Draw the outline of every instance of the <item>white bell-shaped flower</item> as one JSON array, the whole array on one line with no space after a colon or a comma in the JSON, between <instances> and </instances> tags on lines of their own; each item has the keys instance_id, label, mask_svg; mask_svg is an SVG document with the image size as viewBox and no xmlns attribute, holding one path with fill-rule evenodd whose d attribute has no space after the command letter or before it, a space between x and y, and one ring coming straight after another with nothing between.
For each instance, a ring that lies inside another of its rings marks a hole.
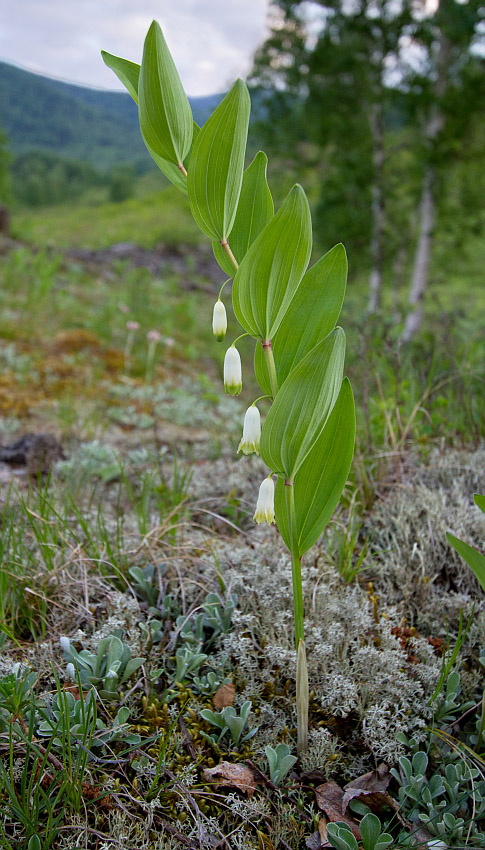
<instances>
[{"instance_id":1,"label":"white bell-shaped flower","mask_svg":"<svg viewBox=\"0 0 485 850\"><path fill-rule=\"evenodd\" d=\"M226 393L233 395L238 395L242 389L242 372L241 361L239 353L233 344L226 352L224 363L224 385Z\"/></svg>"},{"instance_id":2,"label":"white bell-shaped flower","mask_svg":"<svg viewBox=\"0 0 485 850\"><path fill-rule=\"evenodd\" d=\"M213 313L212 327L214 335L218 341L224 340L227 328L227 316L225 307L222 301L219 298L218 301L214 304Z\"/></svg>"},{"instance_id":3,"label":"white bell-shaped flower","mask_svg":"<svg viewBox=\"0 0 485 850\"><path fill-rule=\"evenodd\" d=\"M269 524L273 523L275 519L274 508L274 495L275 489L272 476L271 475L264 480L260 486L256 509L253 519L256 523L260 524L266 522Z\"/></svg>"},{"instance_id":4,"label":"white bell-shaped flower","mask_svg":"<svg viewBox=\"0 0 485 850\"><path fill-rule=\"evenodd\" d=\"M261 422L259 409L253 404L246 412L243 425L243 435L238 447L238 452L242 452L247 455L253 453L259 454L259 448L261 432Z\"/></svg>"}]
</instances>

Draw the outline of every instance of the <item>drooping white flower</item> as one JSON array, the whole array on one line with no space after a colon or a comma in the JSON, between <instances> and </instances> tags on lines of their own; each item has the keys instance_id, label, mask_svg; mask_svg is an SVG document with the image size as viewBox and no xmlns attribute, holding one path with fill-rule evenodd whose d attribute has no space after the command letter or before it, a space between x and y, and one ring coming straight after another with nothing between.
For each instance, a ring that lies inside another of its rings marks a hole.
<instances>
[{"instance_id":1,"label":"drooping white flower","mask_svg":"<svg viewBox=\"0 0 485 850\"><path fill-rule=\"evenodd\" d=\"M266 522L269 524L273 523L275 519L274 510L274 495L275 489L272 476L271 475L264 480L260 486L258 498L255 513L253 518L256 523L260 524Z\"/></svg>"},{"instance_id":2,"label":"drooping white flower","mask_svg":"<svg viewBox=\"0 0 485 850\"><path fill-rule=\"evenodd\" d=\"M75 669L73 664L72 663L68 663L66 667L66 676L70 679L74 681L75 681L76 677Z\"/></svg>"},{"instance_id":3,"label":"drooping white flower","mask_svg":"<svg viewBox=\"0 0 485 850\"><path fill-rule=\"evenodd\" d=\"M259 409L253 404L246 412L243 425L243 435L238 447L238 452L242 452L247 455L253 453L259 454L259 448L261 432L261 422Z\"/></svg>"},{"instance_id":4,"label":"drooping white flower","mask_svg":"<svg viewBox=\"0 0 485 850\"><path fill-rule=\"evenodd\" d=\"M233 344L226 352L224 363L224 384L226 393L233 395L238 395L242 389L242 372L241 361L239 353Z\"/></svg>"},{"instance_id":5,"label":"drooping white flower","mask_svg":"<svg viewBox=\"0 0 485 850\"><path fill-rule=\"evenodd\" d=\"M217 340L220 341L224 339L227 328L227 318L225 306L219 298L214 305L212 325L213 333Z\"/></svg>"}]
</instances>

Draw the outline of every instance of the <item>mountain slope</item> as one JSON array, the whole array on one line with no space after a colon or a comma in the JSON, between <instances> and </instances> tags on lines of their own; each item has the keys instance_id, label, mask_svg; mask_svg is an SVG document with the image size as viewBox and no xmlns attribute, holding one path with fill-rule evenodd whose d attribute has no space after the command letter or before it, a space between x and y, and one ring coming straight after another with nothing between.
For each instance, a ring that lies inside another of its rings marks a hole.
<instances>
[{"instance_id":1,"label":"mountain slope","mask_svg":"<svg viewBox=\"0 0 485 850\"><path fill-rule=\"evenodd\" d=\"M88 162L105 171L115 164L130 162L140 166L151 162L140 135L136 105L127 93L98 90L53 80L6 63L0 63L0 125L8 138L11 151L14 155L37 149L51 152L64 157ZM191 99L195 120L202 124L220 100L222 95Z\"/></svg>"}]
</instances>

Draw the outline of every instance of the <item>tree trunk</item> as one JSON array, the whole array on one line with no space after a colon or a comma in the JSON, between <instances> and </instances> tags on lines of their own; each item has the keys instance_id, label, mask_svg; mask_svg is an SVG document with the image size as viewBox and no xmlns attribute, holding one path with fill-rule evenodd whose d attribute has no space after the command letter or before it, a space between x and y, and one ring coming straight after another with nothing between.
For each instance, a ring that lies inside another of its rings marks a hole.
<instances>
[{"instance_id":1,"label":"tree trunk","mask_svg":"<svg viewBox=\"0 0 485 850\"><path fill-rule=\"evenodd\" d=\"M441 30L438 37L437 65L437 76L434 88L434 101L431 105L424 133L428 155L424 169L419 214L419 232L414 261L410 292L408 301L410 308L400 340L401 344L409 342L421 327L423 316L423 298L428 284L429 268L432 250L435 213L434 180L434 169L430 162L429 152L435 147L439 135L444 125L444 117L441 107L441 101L446 91L448 79L448 68L451 52L451 43Z\"/></svg>"},{"instance_id":2,"label":"tree trunk","mask_svg":"<svg viewBox=\"0 0 485 850\"><path fill-rule=\"evenodd\" d=\"M382 107L380 103L374 105L371 111L371 124L373 140L373 154L374 180L372 188L372 204L371 208L372 214L371 259L372 264L369 279L369 295L367 313L372 316L379 308L381 301L383 254L384 213L383 175L384 155L384 133Z\"/></svg>"},{"instance_id":3,"label":"tree trunk","mask_svg":"<svg viewBox=\"0 0 485 850\"><path fill-rule=\"evenodd\" d=\"M411 310L408 314L403 332L400 339L403 344L410 341L421 326L423 315L423 297L427 286L432 247L435 212L435 204L432 187L433 175L431 167L427 166L423 175L422 190L419 214L419 233L414 262L409 300Z\"/></svg>"}]
</instances>

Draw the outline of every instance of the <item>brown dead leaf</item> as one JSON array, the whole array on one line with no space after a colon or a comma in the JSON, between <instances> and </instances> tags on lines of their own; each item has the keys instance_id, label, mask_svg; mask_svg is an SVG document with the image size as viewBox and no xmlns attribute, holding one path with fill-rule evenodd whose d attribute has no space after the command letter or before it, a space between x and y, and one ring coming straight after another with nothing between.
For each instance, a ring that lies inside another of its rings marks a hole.
<instances>
[{"instance_id":1,"label":"brown dead leaf","mask_svg":"<svg viewBox=\"0 0 485 850\"><path fill-rule=\"evenodd\" d=\"M327 816L331 822L341 821L347 824L352 831L356 839L360 842L361 836L360 831L357 823L350 817L344 814L343 802L344 792L337 783L332 780L317 787L315 791L318 806Z\"/></svg>"},{"instance_id":2,"label":"brown dead leaf","mask_svg":"<svg viewBox=\"0 0 485 850\"><path fill-rule=\"evenodd\" d=\"M256 781L253 773L247 766L240 764L232 764L228 762L223 762L213 768L207 768L202 771L202 776L204 781L211 782L218 785L227 785L235 787L246 793L251 798L256 788Z\"/></svg>"},{"instance_id":3,"label":"brown dead leaf","mask_svg":"<svg viewBox=\"0 0 485 850\"><path fill-rule=\"evenodd\" d=\"M222 709L222 708L234 705L235 693L235 685L231 682L220 686L214 696L212 702L217 711Z\"/></svg>"},{"instance_id":4,"label":"brown dead leaf","mask_svg":"<svg viewBox=\"0 0 485 850\"><path fill-rule=\"evenodd\" d=\"M387 789L390 782L390 776L389 769L386 764L381 763L375 771L371 771L353 780L344 787L344 793L342 803L342 811L346 812L352 799L360 798L373 812L380 812L385 804L396 810L397 805L387 792Z\"/></svg>"}]
</instances>

